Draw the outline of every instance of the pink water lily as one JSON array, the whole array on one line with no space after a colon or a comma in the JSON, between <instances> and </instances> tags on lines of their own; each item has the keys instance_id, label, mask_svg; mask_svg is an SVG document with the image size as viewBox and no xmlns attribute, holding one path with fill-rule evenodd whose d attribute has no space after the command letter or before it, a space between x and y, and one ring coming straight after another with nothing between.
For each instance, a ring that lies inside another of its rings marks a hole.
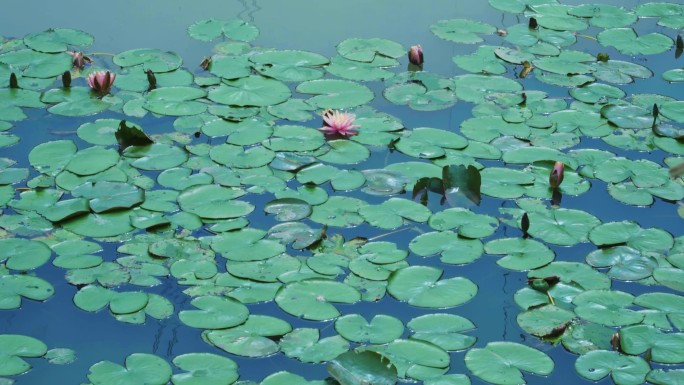
<instances>
[{"instance_id":1,"label":"pink water lily","mask_svg":"<svg viewBox=\"0 0 684 385\"><path fill-rule=\"evenodd\" d=\"M87 79L90 87L97 93L103 95L108 94L117 76L109 71L97 71L90 74Z\"/></svg>"},{"instance_id":2,"label":"pink water lily","mask_svg":"<svg viewBox=\"0 0 684 385\"><path fill-rule=\"evenodd\" d=\"M409 62L414 65L418 65L419 66L423 64L423 51L421 45L415 45L411 47L410 46L409 55L408 53L409 58Z\"/></svg>"},{"instance_id":3,"label":"pink water lily","mask_svg":"<svg viewBox=\"0 0 684 385\"><path fill-rule=\"evenodd\" d=\"M564 168L564 162L556 161L549 177L549 185L555 189L559 187L563 180Z\"/></svg>"},{"instance_id":4,"label":"pink water lily","mask_svg":"<svg viewBox=\"0 0 684 385\"><path fill-rule=\"evenodd\" d=\"M331 110L325 110L322 115L324 123L324 126L319 129L323 131L327 134L336 134L344 136L350 136L358 134L357 128L361 126L353 124L356 117L354 114L347 113Z\"/></svg>"}]
</instances>

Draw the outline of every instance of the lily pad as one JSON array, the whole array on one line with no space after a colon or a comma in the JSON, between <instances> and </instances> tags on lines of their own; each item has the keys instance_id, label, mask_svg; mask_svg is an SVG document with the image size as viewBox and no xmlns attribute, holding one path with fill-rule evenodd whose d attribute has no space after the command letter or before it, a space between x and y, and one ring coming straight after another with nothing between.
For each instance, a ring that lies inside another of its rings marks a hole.
<instances>
[{"instance_id":1,"label":"lily pad","mask_svg":"<svg viewBox=\"0 0 684 385\"><path fill-rule=\"evenodd\" d=\"M41 341L32 337L22 335L8 334L4 334L0 336L0 375L5 376L13 376L21 374L31 369L31 365L21 357L28 358L40 357L47 353L47 346Z\"/></svg>"},{"instance_id":2,"label":"lily pad","mask_svg":"<svg viewBox=\"0 0 684 385\"><path fill-rule=\"evenodd\" d=\"M449 20L442 20L430 26L431 31L438 37L442 39L458 43L472 44L481 42L484 40L478 35L483 34L493 34L497 29L493 26L482 22L465 19L451 19Z\"/></svg>"},{"instance_id":3,"label":"lily pad","mask_svg":"<svg viewBox=\"0 0 684 385\"><path fill-rule=\"evenodd\" d=\"M474 297L477 292L477 286L467 278L459 277L441 279L443 271L437 268L425 266L410 266L396 271L389 277L387 289L392 296L401 301L405 301L414 306L430 308L443 308L456 306L465 303Z\"/></svg>"},{"instance_id":4,"label":"lily pad","mask_svg":"<svg viewBox=\"0 0 684 385\"><path fill-rule=\"evenodd\" d=\"M119 385L136 383L154 385L166 385L171 378L172 372L170 365L163 359L155 355L143 353L135 353L126 357L125 363L125 367L109 361L101 361L91 366L88 378L93 384L114 385Z\"/></svg>"},{"instance_id":5,"label":"lily pad","mask_svg":"<svg viewBox=\"0 0 684 385\"><path fill-rule=\"evenodd\" d=\"M642 384L651 368L647 362L640 357L623 355L615 351L597 350L586 353L579 357L575 363L575 367L578 373L583 377L593 381L598 381L609 375L616 385L635 385Z\"/></svg>"},{"instance_id":6,"label":"lily pad","mask_svg":"<svg viewBox=\"0 0 684 385\"><path fill-rule=\"evenodd\" d=\"M288 284L278 291L276 295L275 301L285 312L304 319L321 321L335 318L339 316L340 312L330 303L355 303L361 299L361 295L357 290L346 284L334 281L315 279L310 279Z\"/></svg>"},{"instance_id":7,"label":"lily pad","mask_svg":"<svg viewBox=\"0 0 684 385\"><path fill-rule=\"evenodd\" d=\"M175 385L229 385L235 382L239 376L237 371L238 366L234 361L229 358L210 353L189 353L177 356L173 360L173 364L185 372L172 375L171 382Z\"/></svg>"},{"instance_id":8,"label":"lily pad","mask_svg":"<svg viewBox=\"0 0 684 385\"><path fill-rule=\"evenodd\" d=\"M544 353L536 349L518 343L508 342L490 342L484 348L470 349L466 355L465 360L466 367L476 376L488 382L499 385L518 384L526 384L522 371L544 376L549 375L554 367L554 362Z\"/></svg>"},{"instance_id":9,"label":"lily pad","mask_svg":"<svg viewBox=\"0 0 684 385\"><path fill-rule=\"evenodd\" d=\"M374 316L370 321L366 321L360 314L349 314L338 318L335 322L335 330L344 338L352 342L362 343L381 344L390 342L402 336L404 329L403 323L395 317L381 314Z\"/></svg>"},{"instance_id":10,"label":"lily pad","mask_svg":"<svg viewBox=\"0 0 684 385\"><path fill-rule=\"evenodd\" d=\"M322 79L300 83L295 90L300 93L316 95L306 100L307 103L318 108L326 108L339 109L355 107L368 103L374 98L374 93L366 86L351 81L332 79Z\"/></svg>"}]
</instances>

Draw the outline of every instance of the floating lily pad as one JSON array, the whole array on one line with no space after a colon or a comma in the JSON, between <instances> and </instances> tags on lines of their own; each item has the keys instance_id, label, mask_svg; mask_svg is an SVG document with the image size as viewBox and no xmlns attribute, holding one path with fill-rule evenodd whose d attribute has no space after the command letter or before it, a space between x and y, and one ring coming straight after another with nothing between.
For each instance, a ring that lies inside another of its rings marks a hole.
<instances>
[{"instance_id":1,"label":"floating lily pad","mask_svg":"<svg viewBox=\"0 0 684 385\"><path fill-rule=\"evenodd\" d=\"M47 346L41 341L32 337L22 335L8 334L4 334L0 336L0 357L2 357L0 365L0 375L5 376L13 376L21 374L31 369L32 366L22 358L29 358L40 357L47 353Z\"/></svg>"},{"instance_id":2,"label":"floating lily pad","mask_svg":"<svg viewBox=\"0 0 684 385\"><path fill-rule=\"evenodd\" d=\"M662 53L670 49L673 45L672 39L660 33L652 33L640 36L631 28L614 28L607 29L598 34L597 38L600 43L605 46L612 46L622 53L629 55L650 55Z\"/></svg>"},{"instance_id":3,"label":"floating lily pad","mask_svg":"<svg viewBox=\"0 0 684 385\"><path fill-rule=\"evenodd\" d=\"M244 324L232 328L205 332L203 336L212 344L229 353L247 357L264 357L275 353L279 351L281 347L271 338L282 336L292 331L291 326L286 322L277 318L268 316L251 315Z\"/></svg>"},{"instance_id":4,"label":"floating lily pad","mask_svg":"<svg viewBox=\"0 0 684 385\"><path fill-rule=\"evenodd\" d=\"M40 278L28 275L18 275L2 274L0 271L0 294L2 295L0 301L0 309L5 310L16 309L21 307L22 297L39 301L44 301L51 297L54 293L54 288L50 283Z\"/></svg>"},{"instance_id":5,"label":"floating lily pad","mask_svg":"<svg viewBox=\"0 0 684 385\"><path fill-rule=\"evenodd\" d=\"M405 301L414 306L432 308L441 308L457 306L470 300L477 292L477 286L467 278L457 277L445 279L440 279L443 273L441 269L425 266L410 266L396 271L389 277L387 290L392 296L401 301Z\"/></svg>"},{"instance_id":6,"label":"floating lily pad","mask_svg":"<svg viewBox=\"0 0 684 385\"><path fill-rule=\"evenodd\" d=\"M254 40L258 36L259 32L258 28L240 19L230 19L224 20L212 18L196 22L188 28L189 35L195 39L202 41L211 41L222 36L235 40L247 42Z\"/></svg>"},{"instance_id":7,"label":"floating lily pad","mask_svg":"<svg viewBox=\"0 0 684 385\"><path fill-rule=\"evenodd\" d=\"M513 270L531 270L548 264L553 261L555 256L552 250L543 244L532 239L514 238L495 239L485 244L485 252L489 254L505 254L505 256L496 262L501 266Z\"/></svg>"},{"instance_id":8,"label":"floating lily pad","mask_svg":"<svg viewBox=\"0 0 684 385\"><path fill-rule=\"evenodd\" d=\"M254 106L259 107L279 104L290 98L291 93L288 87L280 81L263 77L261 76L254 75L234 80L225 80L222 85L211 90L208 94L209 99L215 102L227 105L246 106Z\"/></svg>"},{"instance_id":9,"label":"floating lily pad","mask_svg":"<svg viewBox=\"0 0 684 385\"><path fill-rule=\"evenodd\" d=\"M409 249L417 255L425 257L437 254L441 255L440 259L443 263L452 264L466 264L472 262L481 256L484 250L482 242L477 239L470 239L459 237L456 233L449 231L423 233L412 240L409 244Z\"/></svg>"},{"instance_id":10,"label":"floating lily pad","mask_svg":"<svg viewBox=\"0 0 684 385\"><path fill-rule=\"evenodd\" d=\"M354 350L343 354L337 357L328 364L327 369L331 376L337 380L341 385L350 385L360 383L366 383L380 385L392 385L396 383L397 379L396 367L386 364L386 358L379 354L371 351L358 351Z\"/></svg>"},{"instance_id":11,"label":"floating lily pad","mask_svg":"<svg viewBox=\"0 0 684 385\"><path fill-rule=\"evenodd\" d=\"M449 20L442 20L430 26L431 31L438 37L442 39L458 43L472 44L481 42L484 40L478 35L483 34L493 34L497 29L491 25L482 22L464 19L451 19Z\"/></svg>"},{"instance_id":12,"label":"floating lily pad","mask_svg":"<svg viewBox=\"0 0 684 385\"><path fill-rule=\"evenodd\" d=\"M625 292L604 290L589 290L580 294L574 298L573 302L576 306L575 313L586 320L608 326L619 326L630 325L638 323L644 318L644 314L635 311L627 308L633 304L634 296Z\"/></svg>"},{"instance_id":13,"label":"floating lily pad","mask_svg":"<svg viewBox=\"0 0 684 385\"><path fill-rule=\"evenodd\" d=\"M85 32L72 29L58 28L56 29L49 29L42 32L30 34L24 37L24 44L33 49L40 52L53 53L65 52L71 46L90 46L94 41L93 36Z\"/></svg>"},{"instance_id":14,"label":"floating lily pad","mask_svg":"<svg viewBox=\"0 0 684 385\"><path fill-rule=\"evenodd\" d=\"M407 327L413 331L413 333L410 338L424 341L432 343L447 351L455 351L467 349L476 342L476 337L461 333L475 329L475 325L467 319L457 315L438 313L435 314L428 314L414 318L407 323Z\"/></svg>"},{"instance_id":15,"label":"floating lily pad","mask_svg":"<svg viewBox=\"0 0 684 385\"><path fill-rule=\"evenodd\" d=\"M544 376L549 374L553 371L554 363L546 354L536 349L518 343L508 342L490 342L483 348L469 350L465 358L466 367L476 376L488 382L499 385L516 384L526 384L522 371Z\"/></svg>"},{"instance_id":16,"label":"floating lily pad","mask_svg":"<svg viewBox=\"0 0 684 385\"><path fill-rule=\"evenodd\" d=\"M521 328L531 334L540 337L544 337L552 335L559 330L563 330L575 318L575 314L572 312L553 305L544 305L544 306L533 308L521 313L517 317L517 321Z\"/></svg>"},{"instance_id":17,"label":"floating lily pad","mask_svg":"<svg viewBox=\"0 0 684 385\"><path fill-rule=\"evenodd\" d=\"M395 317L381 314L374 316L370 321L366 321L360 314L350 314L339 318L335 322L335 330L343 337L352 342L364 343L381 344L390 342L402 336L404 329L403 323Z\"/></svg>"},{"instance_id":18,"label":"floating lily pad","mask_svg":"<svg viewBox=\"0 0 684 385\"><path fill-rule=\"evenodd\" d=\"M295 90L300 93L316 95L306 100L307 103L318 108L327 108L338 109L356 107L368 103L374 98L374 94L368 87L351 81L331 79L322 79L300 83Z\"/></svg>"},{"instance_id":19,"label":"floating lily pad","mask_svg":"<svg viewBox=\"0 0 684 385\"><path fill-rule=\"evenodd\" d=\"M143 353L135 353L126 357L125 363L125 367L109 361L101 361L91 366L88 378L93 384L122 384L133 383L155 385L164 385L171 379L172 371L170 365L163 359L155 355Z\"/></svg>"},{"instance_id":20,"label":"floating lily pad","mask_svg":"<svg viewBox=\"0 0 684 385\"><path fill-rule=\"evenodd\" d=\"M246 321L249 315L249 311L246 306L239 302L229 298L213 296L204 296L193 299L191 304L201 310L184 310L179 313L180 320L185 324L192 327L206 329L223 329L239 325Z\"/></svg>"},{"instance_id":21,"label":"floating lily pad","mask_svg":"<svg viewBox=\"0 0 684 385\"><path fill-rule=\"evenodd\" d=\"M623 280L638 280L651 276L654 268L658 267L658 263L655 258L642 254L637 250L627 246L617 246L615 247L605 248L594 251L586 257L587 263L595 267L611 267L607 274L612 278Z\"/></svg>"},{"instance_id":22,"label":"floating lily pad","mask_svg":"<svg viewBox=\"0 0 684 385\"><path fill-rule=\"evenodd\" d=\"M575 363L575 367L578 373L583 377L593 381L598 381L609 375L616 385L637 385L643 383L647 374L651 369L648 363L640 357L623 355L615 351L597 350L581 355Z\"/></svg>"},{"instance_id":23,"label":"floating lily pad","mask_svg":"<svg viewBox=\"0 0 684 385\"><path fill-rule=\"evenodd\" d=\"M376 56L384 56L393 58L397 58L405 55L406 49L400 44L390 40L378 38L363 39L361 38L353 38L345 40L338 44L337 50L340 55L348 59L363 62L372 62Z\"/></svg>"},{"instance_id":24,"label":"floating lily pad","mask_svg":"<svg viewBox=\"0 0 684 385\"><path fill-rule=\"evenodd\" d=\"M51 250L44 243L27 239L19 238L9 238L7 239L0 239L0 261L4 261L7 268L14 270L31 270L43 265L51 258Z\"/></svg>"},{"instance_id":25,"label":"floating lily pad","mask_svg":"<svg viewBox=\"0 0 684 385\"><path fill-rule=\"evenodd\" d=\"M180 56L173 52L166 52L156 49L132 49L134 50L125 51L114 56L113 61L116 65L123 67L128 67L142 65L144 71L150 70L153 72L158 73L169 72L178 69L182 64L182 60Z\"/></svg>"},{"instance_id":26,"label":"floating lily pad","mask_svg":"<svg viewBox=\"0 0 684 385\"><path fill-rule=\"evenodd\" d=\"M173 360L173 364L185 372L172 375L171 382L175 385L229 385L235 382L239 376L237 371L238 366L234 361L229 358L210 353L189 353L177 356Z\"/></svg>"},{"instance_id":27,"label":"floating lily pad","mask_svg":"<svg viewBox=\"0 0 684 385\"><path fill-rule=\"evenodd\" d=\"M250 57L249 60L255 64L255 69L263 75L283 81L295 81L300 82L317 79L323 76L324 72L316 68L326 64L330 61L325 57L315 53L303 51L274 51L260 53Z\"/></svg>"},{"instance_id":28,"label":"floating lily pad","mask_svg":"<svg viewBox=\"0 0 684 385\"><path fill-rule=\"evenodd\" d=\"M286 312L295 316L305 319L322 321L338 317L341 313L330 302L353 303L359 301L361 297L359 292L350 286L340 282L317 279L310 279L288 284L278 291L275 300L278 305Z\"/></svg>"}]
</instances>

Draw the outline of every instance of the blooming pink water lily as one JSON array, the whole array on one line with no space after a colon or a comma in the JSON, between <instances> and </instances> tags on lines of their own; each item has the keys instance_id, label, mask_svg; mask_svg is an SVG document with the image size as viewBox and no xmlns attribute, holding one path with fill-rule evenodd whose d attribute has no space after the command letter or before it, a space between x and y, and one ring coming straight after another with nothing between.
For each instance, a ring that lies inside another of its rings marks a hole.
<instances>
[{"instance_id":1,"label":"blooming pink water lily","mask_svg":"<svg viewBox=\"0 0 684 385\"><path fill-rule=\"evenodd\" d=\"M549 184L553 189L558 188L563 181L564 167L564 163L557 161L554 165L553 169L551 171L549 178Z\"/></svg>"},{"instance_id":2,"label":"blooming pink water lily","mask_svg":"<svg viewBox=\"0 0 684 385\"><path fill-rule=\"evenodd\" d=\"M423 63L423 51L421 45L415 45L410 48L408 56L409 56L409 62L414 65L422 65Z\"/></svg>"},{"instance_id":3,"label":"blooming pink water lily","mask_svg":"<svg viewBox=\"0 0 684 385\"><path fill-rule=\"evenodd\" d=\"M350 136L358 134L357 128L361 126L353 124L356 117L354 114L339 112L341 111L325 110L322 115L324 123L324 126L319 129L323 131L327 134L338 134L344 136Z\"/></svg>"},{"instance_id":4,"label":"blooming pink water lily","mask_svg":"<svg viewBox=\"0 0 684 385\"><path fill-rule=\"evenodd\" d=\"M90 74L87 79L90 87L97 93L103 95L108 94L117 76L109 71L97 71Z\"/></svg>"}]
</instances>

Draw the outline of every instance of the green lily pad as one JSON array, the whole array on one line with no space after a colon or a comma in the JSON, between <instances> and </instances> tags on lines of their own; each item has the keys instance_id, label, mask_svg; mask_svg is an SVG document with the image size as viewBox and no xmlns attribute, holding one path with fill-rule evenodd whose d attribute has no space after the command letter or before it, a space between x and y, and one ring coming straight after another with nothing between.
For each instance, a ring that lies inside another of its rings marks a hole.
<instances>
[{"instance_id":1,"label":"green lily pad","mask_svg":"<svg viewBox=\"0 0 684 385\"><path fill-rule=\"evenodd\" d=\"M650 371L646 377L646 381L650 383L658 385L677 384L684 382L684 370L679 369L667 370L659 369L655 369Z\"/></svg>"},{"instance_id":2,"label":"green lily pad","mask_svg":"<svg viewBox=\"0 0 684 385\"><path fill-rule=\"evenodd\" d=\"M173 360L173 364L185 372L172 375L171 382L175 385L229 385L234 383L239 377L237 370L238 366L234 361L229 358L210 353L189 353L177 356Z\"/></svg>"},{"instance_id":3,"label":"green lily pad","mask_svg":"<svg viewBox=\"0 0 684 385\"><path fill-rule=\"evenodd\" d=\"M465 75L460 75L453 78L454 82L456 96L460 99L474 103L480 103L484 102L487 95L492 93L505 92L509 92L514 93L522 90L522 86L514 80L499 76L491 76L475 74L469 74Z\"/></svg>"},{"instance_id":4,"label":"green lily pad","mask_svg":"<svg viewBox=\"0 0 684 385\"><path fill-rule=\"evenodd\" d=\"M240 262L265 260L285 252L285 246L277 241L269 239L263 239L266 234L265 231L249 228L223 233L213 238L211 242L212 249L220 253L226 258L231 260Z\"/></svg>"},{"instance_id":5,"label":"green lily pad","mask_svg":"<svg viewBox=\"0 0 684 385\"><path fill-rule=\"evenodd\" d=\"M457 100L455 93L449 89L443 88L432 90L421 84L417 83L410 83L406 84L399 84L388 87L383 92L383 96L392 103L402 105L407 105L415 110L424 111L431 111L443 109L453 106Z\"/></svg>"},{"instance_id":6,"label":"green lily pad","mask_svg":"<svg viewBox=\"0 0 684 385\"><path fill-rule=\"evenodd\" d=\"M670 49L674 44L671 38L665 35L658 33L652 33L640 36L631 28L612 28L603 31L597 35L597 39L602 45L615 47L619 52L629 55L652 55L661 53Z\"/></svg>"},{"instance_id":7,"label":"green lily pad","mask_svg":"<svg viewBox=\"0 0 684 385\"><path fill-rule=\"evenodd\" d=\"M128 211L119 211L115 212L98 214L91 214L69 220L63 224L64 228L79 235L97 238L103 238L121 235L133 230Z\"/></svg>"},{"instance_id":8,"label":"green lily pad","mask_svg":"<svg viewBox=\"0 0 684 385\"><path fill-rule=\"evenodd\" d=\"M554 305L545 305L540 307L529 309L517 315L517 321L521 328L531 334L540 337L544 337L552 335L558 331L565 329L576 316L573 312L563 309Z\"/></svg>"},{"instance_id":9,"label":"green lily pad","mask_svg":"<svg viewBox=\"0 0 684 385\"><path fill-rule=\"evenodd\" d=\"M340 282L318 279L309 279L301 281L289 283L280 289L276 295L275 301L285 312L304 319L321 321L331 319L338 317L341 313L330 302L354 303L360 300L361 297L358 291L350 286Z\"/></svg>"},{"instance_id":10,"label":"green lily pad","mask_svg":"<svg viewBox=\"0 0 684 385\"><path fill-rule=\"evenodd\" d=\"M213 296L204 296L193 299L191 304L201 310L184 310L179 313L179 317L182 322L190 327L206 329L223 329L236 326L245 322L249 315L249 311L247 307L239 302L229 298Z\"/></svg>"},{"instance_id":11,"label":"green lily pad","mask_svg":"<svg viewBox=\"0 0 684 385\"><path fill-rule=\"evenodd\" d=\"M672 247L673 243L672 235L661 229L657 228L643 229L636 222L628 221L605 223L596 227L589 233L589 239L595 244L599 246L604 246L624 244L640 251L667 251Z\"/></svg>"},{"instance_id":12,"label":"green lily pad","mask_svg":"<svg viewBox=\"0 0 684 385\"><path fill-rule=\"evenodd\" d=\"M402 336L404 330L404 326L402 322L396 318L388 315L379 314L373 317L370 322L365 320L360 314L349 314L338 318L335 322L335 330L344 338L352 342L362 343L381 344L390 342Z\"/></svg>"},{"instance_id":13,"label":"green lily pad","mask_svg":"<svg viewBox=\"0 0 684 385\"><path fill-rule=\"evenodd\" d=\"M23 271L27 270L31 270L43 265L50 259L52 252L44 243L28 239L18 238L9 238L7 239L0 239L0 262L5 262L5 266L10 269Z\"/></svg>"},{"instance_id":14,"label":"green lily pad","mask_svg":"<svg viewBox=\"0 0 684 385\"><path fill-rule=\"evenodd\" d=\"M483 39L478 35L483 34L493 34L497 29L493 26L482 22L464 19L451 19L449 20L442 20L430 26L431 31L438 37L445 40L460 43L471 44L483 42Z\"/></svg>"},{"instance_id":15,"label":"green lily pad","mask_svg":"<svg viewBox=\"0 0 684 385\"><path fill-rule=\"evenodd\" d=\"M109 361L101 361L91 366L88 378L93 384L114 385L120 385L136 383L140 384L159 385L167 384L173 374L170 365L163 359L155 355L143 353L135 353L126 357L125 363L125 367Z\"/></svg>"},{"instance_id":16,"label":"green lily pad","mask_svg":"<svg viewBox=\"0 0 684 385\"><path fill-rule=\"evenodd\" d=\"M316 95L306 100L307 103L318 108L326 108L339 109L355 107L368 103L374 98L373 92L366 86L351 81L332 79L322 79L303 82L296 87L296 91L300 93Z\"/></svg>"},{"instance_id":17,"label":"green lily pad","mask_svg":"<svg viewBox=\"0 0 684 385\"><path fill-rule=\"evenodd\" d=\"M588 264L595 267L611 267L607 274L614 279L625 280L629 281L643 279L652 275L654 269L659 265L655 258L642 254L637 250L627 246L615 246L617 247L604 248L596 250L587 255L586 259Z\"/></svg>"},{"instance_id":18,"label":"green lily pad","mask_svg":"<svg viewBox=\"0 0 684 385\"><path fill-rule=\"evenodd\" d=\"M543 244L532 239L514 238L506 238L502 239L496 239L485 244L484 249L487 254L506 255L497 261L497 264L505 268L523 271L538 268L546 265L552 262L555 256L552 250Z\"/></svg>"},{"instance_id":19,"label":"green lily pad","mask_svg":"<svg viewBox=\"0 0 684 385\"><path fill-rule=\"evenodd\" d=\"M332 196L324 203L313 207L313 211L309 218L314 222L332 226L345 227L351 227L359 225L364 222L364 218L359 214L359 210L368 204L360 199L342 196Z\"/></svg>"},{"instance_id":20,"label":"green lily pad","mask_svg":"<svg viewBox=\"0 0 684 385\"><path fill-rule=\"evenodd\" d=\"M243 20L237 19L230 19L224 20L211 18L199 21L191 25L188 29L188 34L193 38L198 40L207 42L223 36L235 40L246 42L252 41L258 36L259 32L258 28Z\"/></svg>"},{"instance_id":21,"label":"green lily pad","mask_svg":"<svg viewBox=\"0 0 684 385\"><path fill-rule=\"evenodd\" d=\"M205 112L207 108L207 104L194 100L206 96L206 91L191 87L175 86L177 87L165 87L152 90L145 97L143 108L149 111L160 115L179 116L196 115Z\"/></svg>"},{"instance_id":22,"label":"green lily pad","mask_svg":"<svg viewBox=\"0 0 684 385\"><path fill-rule=\"evenodd\" d=\"M597 350L586 353L579 357L575 363L575 367L578 373L583 377L592 381L598 381L609 375L616 385L635 385L642 384L651 368L647 362L640 357L623 355L615 351Z\"/></svg>"},{"instance_id":23,"label":"green lily pad","mask_svg":"<svg viewBox=\"0 0 684 385\"><path fill-rule=\"evenodd\" d=\"M375 351L388 358L391 364L396 366L399 377L405 377L409 376L418 379L423 379L437 376L443 374L450 362L450 358L448 353L437 346L430 343L419 340L407 339L400 339L394 341L387 345L377 345L367 348L367 350Z\"/></svg>"},{"instance_id":24,"label":"green lily pad","mask_svg":"<svg viewBox=\"0 0 684 385\"><path fill-rule=\"evenodd\" d=\"M5 376L13 376L21 374L29 370L33 367L21 357L29 358L40 357L47 353L47 346L41 341L32 337L22 335L8 334L0 335L0 362L0 375Z\"/></svg>"},{"instance_id":25,"label":"green lily pad","mask_svg":"<svg viewBox=\"0 0 684 385\"><path fill-rule=\"evenodd\" d=\"M42 32L29 34L24 37L24 42L28 47L40 52L53 53L65 52L69 46L88 46L93 44L94 40L93 36L85 32L72 29L56 28L58 29L49 29Z\"/></svg>"},{"instance_id":26,"label":"green lily pad","mask_svg":"<svg viewBox=\"0 0 684 385\"><path fill-rule=\"evenodd\" d=\"M66 71L70 70L72 66L72 60L71 56L65 53L58 53L54 54L38 52L31 49L19 49L21 50L12 51L0 54L0 62L16 68L25 68L22 72L23 76L39 78L53 78L62 74ZM3 98L8 94L16 96L22 95L34 95L34 91L22 90L24 92L13 92L16 90L7 89Z\"/></svg>"},{"instance_id":27,"label":"green lily pad","mask_svg":"<svg viewBox=\"0 0 684 385\"><path fill-rule=\"evenodd\" d=\"M428 224L431 228L441 231L457 229L457 232L460 236L468 238L483 238L494 234L498 226L498 221L494 218L487 215L478 214L474 213L468 209L462 208L451 208L432 214L429 219Z\"/></svg>"},{"instance_id":28,"label":"green lily pad","mask_svg":"<svg viewBox=\"0 0 684 385\"><path fill-rule=\"evenodd\" d=\"M376 227L387 229L393 229L401 226L409 221L423 223L427 221L431 213L429 209L420 204L410 200L399 198L391 198L377 206L364 206L360 208L359 213L368 223Z\"/></svg>"},{"instance_id":29,"label":"green lily pad","mask_svg":"<svg viewBox=\"0 0 684 385\"><path fill-rule=\"evenodd\" d=\"M446 351L457 351L466 349L473 345L476 341L476 337L467 335L461 333L475 329L475 325L469 320L463 317L451 314L436 313L421 316L414 318L407 323L407 327L413 331L413 333L410 338L424 341L435 344Z\"/></svg>"},{"instance_id":30,"label":"green lily pad","mask_svg":"<svg viewBox=\"0 0 684 385\"><path fill-rule=\"evenodd\" d=\"M646 325L636 325L623 328L619 331L620 339L620 346L625 353L635 356L650 351L651 360L658 363L675 364L682 363L684 360L682 345L684 344L684 334L680 333L663 333L660 329Z\"/></svg>"},{"instance_id":31,"label":"green lily pad","mask_svg":"<svg viewBox=\"0 0 684 385\"><path fill-rule=\"evenodd\" d=\"M443 263L452 264L466 264L474 261L481 256L484 250L482 242L478 239L469 239L460 237L455 233L451 231L440 231L422 234L412 240L409 244L409 249L417 255L425 257L437 254L441 255L440 259Z\"/></svg>"},{"instance_id":32,"label":"green lily pad","mask_svg":"<svg viewBox=\"0 0 684 385\"><path fill-rule=\"evenodd\" d=\"M303 362L316 363L326 361L330 361L341 354L349 350L349 343L340 336L335 336L324 338L320 338L319 329L309 328L298 328L289 333L282 338L280 342L281 350L286 356L297 359Z\"/></svg>"},{"instance_id":33,"label":"green lily pad","mask_svg":"<svg viewBox=\"0 0 684 385\"><path fill-rule=\"evenodd\" d=\"M546 354L534 348L517 343L509 342L490 342L484 348L470 349L465 356L466 367L476 376L488 382L499 385L516 384L526 384L522 371L544 376L548 375L553 371L554 363Z\"/></svg>"},{"instance_id":34,"label":"green lily pad","mask_svg":"<svg viewBox=\"0 0 684 385\"><path fill-rule=\"evenodd\" d=\"M282 336L292 331L292 327L286 322L277 318L268 316L251 315L245 323L236 327L227 329L206 331L202 336L212 344L229 353L247 357L264 357L278 352L280 349L279 345L272 338Z\"/></svg>"},{"instance_id":35,"label":"green lily pad","mask_svg":"<svg viewBox=\"0 0 684 385\"><path fill-rule=\"evenodd\" d=\"M477 51L472 54L455 56L452 59L456 65L465 70L472 73L480 73L500 75L505 74L507 69L503 62L500 60L516 60L510 50L505 52L503 47L487 46L480 46ZM501 56L496 55L500 50Z\"/></svg>"},{"instance_id":36,"label":"green lily pad","mask_svg":"<svg viewBox=\"0 0 684 385\"><path fill-rule=\"evenodd\" d=\"M378 56L383 56L393 58L397 58L405 55L406 49L400 44L390 40L377 38L364 39L360 38L351 38L345 40L338 44L337 50L340 55L350 60L365 62L372 62Z\"/></svg>"},{"instance_id":37,"label":"green lily pad","mask_svg":"<svg viewBox=\"0 0 684 385\"><path fill-rule=\"evenodd\" d=\"M681 14L684 10L684 6L681 4L665 2L649 2L635 7L635 13L641 17L659 17L658 24L659 25L675 29L681 29L684 25L684 19Z\"/></svg>"},{"instance_id":38,"label":"green lily pad","mask_svg":"<svg viewBox=\"0 0 684 385\"><path fill-rule=\"evenodd\" d=\"M151 171L159 171L178 166L185 162L188 158L187 153L179 147L169 145L160 143L155 143L147 146L133 146L126 148L123 153L124 157L135 159L130 165L139 169Z\"/></svg>"},{"instance_id":39,"label":"green lily pad","mask_svg":"<svg viewBox=\"0 0 684 385\"><path fill-rule=\"evenodd\" d=\"M230 188L217 185L201 185L188 188L178 196L178 202L182 210L199 216L203 218L216 219L237 218L248 214L254 210L254 206L246 202L240 201L235 199L245 194L243 190L234 188Z\"/></svg>"},{"instance_id":40,"label":"green lily pad","mask_svg":"<svg viewBox=\"0 0 684 385\"><path fill-rule=\"evenodd\" d=\"M608 326L622 326L635 324L641 322L645 315L627 308L633 304L634 296L625 292L604 290L588 290L576 296L573 301L576 306L575 313L586 320Z\"/></svg>"},{"instance_id":41,"label":"green lily pad","mask_svg":"<svg viewBox=\"0 0 684 385\"><path fill-rule=\"evenodd\" d=\"M255 69L263 75L282 81L295 81L300 82L318 79L323 76L324 72L316 68L326 64L330 61L326 57L312 52L288 50L278 51L277 50L260 53L250 57L248 60L255 64Z\"/></svg>"},{"instance_id":42,"label":"green lily pad","mask_svg":"<svg viewBox=\"0 0 684 385\"><path fill-rule=\"evenodd\" d=\"M215 102L227 105L244 106L254 106L259 107L279 104L289 99L292 94L286 84L280 81L263 77L261 76L254 75L234 80L225 80L222 85L211 90L208 94L208 98Z\"/></svg>"},{"instance_id":43,"label":"green lily pad","mask_svg":"<svg viewBox=\"0 0 684 385\"><path fill-rule=\"evenodd\" d=\"M391 365L387 365L385 357L377 353L370 351L358 351L354 350L342 354L330 362L327 367L328 373L342 385L350 385L362 383L381 385L392 385L396 383L397 379L397 374L396 369Z\"/></svg>"},{"instance_id":44,"label":"green lily pad","mask_svg":"<svg viewBox=\"0 0 684 385\"><path fill-rule=\"evenodd\" d=\"M394 271L388 280L387 290L392 296L401 301L405 301L414 306L432 308L440 308L457 306L466 302L473 298L477 292L477 286L467 278L457 277L439 280L444 272L440 269L426 266L411 266Z\"/></svg>"},{"instance_id":45,"label":"green lily pad","mask_svg":"<svg viewBox=\"0 0 684 385\"><path fill-rule=\"evenodd\" d=\"M158 49L135 49L119 53L113 57L114 64L124 67L128 67L141 65L144 71L150 70L155 73L160 73L169 72L178 69L182 64L182 58L174 52L164 52Z\"/></svg>"},{"instance_id":46,"label":"green lily pad","mask_svg":"<svg viewBox=\"0 0 684 385\"><path fill-rule=\"evenodd\" d=\"M44 301L51 297L54 293L54 288L50 283L40 278L28 275L19 275L2 274L0 271L0 309L4 310L17 309L21 306L22 297L38 301Z\"/></svg>"}]
</instances>

